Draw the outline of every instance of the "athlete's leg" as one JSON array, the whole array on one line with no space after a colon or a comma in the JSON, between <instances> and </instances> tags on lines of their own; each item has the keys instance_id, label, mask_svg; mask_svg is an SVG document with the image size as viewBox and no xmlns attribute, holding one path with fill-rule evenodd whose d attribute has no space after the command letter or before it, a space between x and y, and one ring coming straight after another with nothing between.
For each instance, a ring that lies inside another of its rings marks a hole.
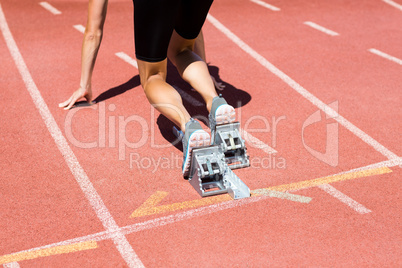
<instances>
[{"instance_id":1,"label":"athlete's leg","mask_svg":"<svg viewBox=\"0 0 402 268\"><path fill-rule=\"evenodd\" d=\"M198 55L193 52L194 49L195 39L186 39L182 37L175 31L174 31L171 38L168 51L168 57L176 67L182 78L190 84L196 91L200 93L206 104L209 112L212 104L212 99L217 96L214 84L209 73L207 65Z\"/></svg>"},{"instance_id":2,"label":"athlete's leg","mask_svg":"<svg viewBox=\"0 0 402 268\"><path fill-rule=\"evenodd\" d=\"M193 52L196 53L204 62L208 63L206 57L205 46L203 32L202 29L196 39ZM211 78L213 81L214 85L216 89L221 91L224 90L225 86L225 85L223 82L217 81L215 77L211 74Z\"/></svg>"},{"instance_id":3,"label":"athlete's leg","mask_svg":"<svg viewBox=\"0 0 402 268\"><path fill-rule=\"evenodd\" d=\"M199 123L190 117L183 105L181 97L176 90L167 83L166 84L167 59L159 62L150 62L138 60L138 64L141 82L144 91L151 105L152 105L160 112L175 124L180 127L184 134L182 141L183 145L183 160L182 173L186 178L189 174L191 154L193 148L197 147L210 145L210 134L204 131Z\"/></svg>"},{"instance_id":4,"label":"athlete's leg","mask_svg":"<svg viewBox=\"0 0 402 268\"><path fill-rule=\"evenodd\" d=\"M185 124L190 120L190 116L183 105L180 94L171 86L166 82L167 66L167 59L159 62L148 62L140 60L137 60L141 82L141 84L148 99L151 105L175 124L185 133Z\"/></svg>"},{"instance_id":5,"label":"athlete's leg","mask_svg":"<svg viewBox=\"0 0 402 268\"><path fill-rule=\"evenodd\" d=\"M190 116L184 107L180 95L173 87L166 83L167 67L167 52L169 43L174 27L176 16L178 12L180 2L171 0L134 0L135 22L135 39L136 53L142 87L151 105L153 106L181 129L185 133L182 140L183 146L183 166L182 171L184 176L188 176L192 149L196 147L210 145L210 135L202 129L201 125L193 119L191 120Z\"/></svg>"},{"instance_id":6,"label":"athlete's leg","mask_svg":"<svg viewBox=\"0 0 402 268\"><path fill-rule=\"evenodd\" d=\"M197 38L196 39L194 46L194 50L193 51L205 62L207 62L206 57L205 46L204 42L204 38L202 30L201 30Z\"/></svg>"}]
</instances>

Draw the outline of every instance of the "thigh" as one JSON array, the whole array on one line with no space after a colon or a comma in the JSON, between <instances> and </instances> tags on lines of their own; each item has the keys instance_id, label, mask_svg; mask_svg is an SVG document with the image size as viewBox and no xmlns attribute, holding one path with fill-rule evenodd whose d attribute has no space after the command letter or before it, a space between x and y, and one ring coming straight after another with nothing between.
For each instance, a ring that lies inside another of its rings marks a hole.
<instances>
[{"instance_id":1,"label":"thigh","mask_svg":"<svg viewBox=\"0 0 402 268\"><path fill-rule=\"evenodd\" d=\"M179 0L133 0L134 4L134 19L135 45L136 55L138 59L149 62L156 62L163 61L167 56L167 51L169 43L174 27L179 7Z\"/></svg>"}]
</instances>

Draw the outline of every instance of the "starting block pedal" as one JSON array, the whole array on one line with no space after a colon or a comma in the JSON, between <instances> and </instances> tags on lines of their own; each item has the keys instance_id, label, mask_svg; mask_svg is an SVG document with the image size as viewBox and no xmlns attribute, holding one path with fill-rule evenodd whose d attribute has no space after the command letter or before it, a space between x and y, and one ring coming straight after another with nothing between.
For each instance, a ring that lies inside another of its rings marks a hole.
<instances>
[{"instance_id":1,"label":"starting block pedal","mask_svg":"<svg viewBox=\"0 0 402 268\"><path fill-rule=\"evenodd\" d=\"M235 169L242 168L250 166L250 163L245 144L245 142L242 138L240 132L240 122L235 122L233 123L225 124L216 126L213 144L220 145L225 156L226 162L231 169Z\"/></svg>"},{"instance_id":2,"label":"starting block pedal","mask_svg":"<svg viewBox=\"0 0 402 268\"><path fill-rule=\"evenodd\" d=\"M250 191L246 184L240 180L227 164L225 160L225 156L220 147L216 145L202 147L193 149L190 169L189 182L198 193L203 197L220 194L227 193L234 199L238 199L248 197L250 197Z\"/></svg>"}]
</instances>

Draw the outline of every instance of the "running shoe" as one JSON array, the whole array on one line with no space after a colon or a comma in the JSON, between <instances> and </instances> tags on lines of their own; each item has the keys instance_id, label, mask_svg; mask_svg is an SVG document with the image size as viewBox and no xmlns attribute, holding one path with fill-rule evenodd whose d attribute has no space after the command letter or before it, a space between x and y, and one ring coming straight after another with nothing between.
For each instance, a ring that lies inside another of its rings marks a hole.
<instances>
[{"instance_id":1,"label":"running shoe","mask_svg":"<svg viewBox=\"0 0 402 268\"><path fill-rule=\"evenodd\" d=\"M212 102L211 111L209 115L209 124L211 131L211 141L212 145L214 143L215 135L215 131L216 125L231 123L235 121L235 109L231 105L227 104L226 100L220 95L219 96L214 98Z\"/></svg>"},{"instance_id":2,"label":"running shoe","mask_svg":"<svg viewBox=\"0 0 402 268\"><path fill-rule=\"evenodd\" d=\"M183 149L183 161L182 172L184 177L188 177L190 169L191 155L192 149L199 147L206 146L210 146L210 137L209 133L203 130L199 122L191 118L189 122L186 123L185 128L185 133L182 139Z\"/></svg>"}]
</instances>

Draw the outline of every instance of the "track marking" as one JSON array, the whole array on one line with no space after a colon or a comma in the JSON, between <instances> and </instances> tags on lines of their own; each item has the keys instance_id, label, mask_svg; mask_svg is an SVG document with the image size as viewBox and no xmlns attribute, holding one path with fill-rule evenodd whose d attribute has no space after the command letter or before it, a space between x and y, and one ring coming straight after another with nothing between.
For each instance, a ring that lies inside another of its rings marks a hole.
<instances>
[{"instance_id":1,"label":"track marking","mask_svg":"<svg viewBox=\"0 0 402 268\"><path fill-rule=\"evenodd\" d=\"M400 157L394 159L380 162L362 167L350 170L350 171L338 173L339 174L334 174L337 175L346 174L352 172L362 171L371 169L375 169L385 167L393 167L402 165L402 158Z\"/></svg>"},{"instance_id":2,"label":"track marking","mask_svg":"<svg viewBox=\"0 0 402 268\"><path fill-rule=\"evenodd\" d=\"M386 148L367 134L340 115L333 109L324 103L283 72L259 54L228 29L212 16L208 13L207 20L226 36L265 68L279 78L297 92L325 113L343 126L372 147L378 152L390 159L396 159L398 156Z\"/></svg>"},{"instance_id":3,"label":"track marking","mask_svg":"<svg viewBox=\"0 0 402 268\"><path fill-rule=\"evenodd\" d=\"M400 59L385 53L376 49L372 48L368 50L370 51L370 52L386 59L392 61L401 65L402 65L402 60Z\"/></svg>"},{"instance_id":4,"label":"track marking","mask_svg":"<svg viewBox=\"0 0 402 268\"><path fill-rule=\"evenodd\" d=\"M269 9L273 11L280 11L280 8L274 6L263 1L259 0L249 0L252 2L264 7Z\"/></svg>"},{"instance_id":5,"label":"track marking","mask_svg":"<svg viewBox=\"0 0 402 268\"><path fill-rule=\"evenodd\" d=\"M269 154L278 153L276 150L266 144L243 129L241 127L240 132L242 137L255 148L260 149L266 153Z\"/></svg>"},{"instance_id":6,"label":"track marking","mask_svg":"<svg viewBox=\"0 0 402 268\"><path fill-rule=\"evenodd\" d=\"M19 266L18 262L13 262L5 264L4 263L3 268L20 268L20 264Z\"/></svg>"},{"instance_id":7,"label":"track marking","mask_svg":"<svg viewBox=\"0 0 402 268\"><path fill-rule=\"evenodd\" d=\"M226 202L205 207L203 207L170 215L130 225L111 231L104 231L55 243L18 252L19 253L43 249L83 242L94 241L98 241L96 242L112 239L119 231L126 235L145 230L154 228L197 217L244 205L265 200L270 197L266 196L260 196L253 198L248 198L237 200L233 200ZM375 169L385 167L394 167L398 165L402 162L402 158L389 160L350 170L327 177L332 177L355 172L356 171L368 171L371 169ZM153 202L157 203L157 198L155 198Z\"/></svg>"},{"instance_id":8,"label":"track marking","mask_svg":"<svg viewBox=\"0 0 402 268\"><path fill-rule=\"evenodd\" d=\"M74 25L73 27L80 32L84 34L85 32L85 27L82 25Z\"/></svg>"},{"instance_id":9,"label":"track marking","mask_svg":"<svg viewBox=\"0 0 402 268\"><path fill-rule=\"evenodd\" d=\"M261 195L268 195L271 197L277 197L291 200L293 201L306 203L310 202L311 198L298 195L292 195L286 192L299 190L318 186L327 185L330 183L347 180L382 174L393 172L387 167L380 167L375 169L365 170L320 178L276 186L261 189L251 190L252 198ZM233 200L229 195L222 195L176 203L158 206L157 206L169 193L158 191L150 197L139 207L131 214L131 218L144 216L193 208L200 207ZM324 187L322 189L341 200L342 202L353 205L358 204L356 201L351 201L352 199L341 193L334 188ZM360 213L364 210L356 210Z\"/></svg>"},{"instance_id":10,"label":"track marking","mask_svg":"<svg viewBox=\"0 0 402 268\"><path fill-rule=\"evenodd\" d=\"M382 1L400 10L401 12L402 10L402 5L399 4L391 0L384 0Z\"/></svg>"},{"instance_id":11,"label":"track marking","mask_svg":"<svg viewBox=\"0 0 402 268\"><path fill-rule=\"evenodd\" d=\"M202 103L177 86L173 85L173 88L175 88L181 96L181 97L194 106L198 107L202 107L206 105Z\"/></svg>"},{"instance_id":12,"label":"track marking","mask_svg":"<svg viewBox=\"0 0 402 268\"><path fill-rule=\"evenodd\" d=\"M162 199L168 195L168 192L157 191L156 193L151 196L139 207L130 215L130 218L147 216L148 215L158 214L166 212L170 212L178 210L184 210L184 209L200 207L231 200L232 198L228 195L224 195L212 196L212 197L193 200L177 203L170 204L159 206L157 206Z\"/></svg>"},{"instance_id":13,"label":"track marking","mask_svg":"<svg viewBox=\"0 0 402 268\"><path fill-rule=\"evenodd\" d=\"M381 167L379 168L371 169L352 172L329 176L316 179L292 183L283 185L275 186L268 188L269 189L277 191L296 191L330 183L348 180L376 175L384 174L393 172L387 167Z\"/></svg>"},{"instance_id":14,"label":"track marking","mask_svg":"<svg viewBox=\"0 0 402 268\"><path fill-rule=\"evenodd\" d=\"M49 132L54 140L66 163L81 189L100 220L107 231L119 230L118 226L91 182L69 145L62 133L36 85L28 69L11 33L0 4L0 27L8 48L12 57L29 93L45 124ZM143 265L124 235L118 231L112 239L119 252L129 267L142 267Z\"/></svg>"},{"instance_id":15,"label":"track marking","mask_svg":"<svg viewBox=\"0 0 402 268\"><path fill-rule=\"evenodd\" d=\"M261 196L265 196L277 198L281 199L285 199L290 201L302 203L308 203L313 199L310 197L308 197L300 195L293 194L285 192L275 191L268 188L264 188L266 189L256 189L251 191L251 195L256 197Z\"/></svg>"},{"instance_id":16,"label":"track marking","mask_svg":"<svg viewBox=\"0 0 402 268\"><path fill-rule=\"evenodd\" d=\"M138 65L136 60L130 57L130 56L123 52L118 52L114 54L116 55L116 56L123 60L127 63L138 69Z\"/></svg>"},{"instance_id":17,"label":"track marking","mask_svg":"<svg viewBox=\"0 0 402 268\"><path fill-rule=\"evenodd\" d=\"M232 199L228 194L220 195L204 198L181 202L170 204L165 205L157 206L168 194L168 192L157 191L156 193L151 196L139 207L131 214L130 218L139 217L181 210L200 207L220 203L227 201L231 201ZM273 191L265 189L259 189L251 191L251 198L264 195L267 196L290 200L295 202L308 203L312 200L310 199L312 198L303 196L292 194Z\"/></svg>"},{"instance_id":18,"label":"track marking","mask_svg":"<svg viewBox=\"0 0 402 268\"><path fill-rule=\"evenodd\" d=\"M188 219L205 215L228 209L233 208L267 199L270 196L257 196L259 197L243 198L245 199L233 200L229 201L212 205L191 210L147 221L140 223L135 224L128 226L122 228L122 232L125 234L142 231L144 230L158 227ZM339 181L347 179L342 176L338 176L338 178L332 178L331 182ZM307 187L306 183L305 185L300 185L302 189L313 187L312 183ZM369 176L372 172L368 172L364 173L359 173L365 176ZM275 187L266 188L266 189L272 191ZM385 173L392 172L392 170L388 169ZM322 180L323 185L324 183L329 180ZM382 174L380 171L378 174ZM106 239L104 236L102 239Z\"/></svg>"},{"instance_id":19,"label":"track marking","mask_svg":"<svg viewBox=\"0 0 402 268\"><path fill-rule=\"evenodd\" d=\"M40 5L47 10L53 14L54 15L58 15L63 13L48 3L46 2L40 2L39 5Z\"/></svg>"},{"instance_id":20,"label":"track marking","mask_svg":"<svg viewBox=\"0 0 402 268\"><path fill-rule=\"evenodd\" d=\"M336 189L332 186L328 184L322 184L324 185L319 185L318 187L347 205L353 209L357 212L361 214L364 214L372 212L372 211L368 209L359 203L349 197Z\"/></svg>"},{"instance_id":21,"label":"track marking","mask_svg":"<svg viewBox=\"0 0 402 268\"><path fill-rule=\"evenodd\" d=\"M370 213L371 211L360 204L356 201L347 196L336 189L332 186L328 184L324 184L317 187L325 191L329 194L338 199L342 202L346 204L356 211L361 214ZM369 169L377 169L385 167L397 166L402 164L401 158L396 158L398 159L389 160L370 165L363 167L351 170L352 172L363 171ZM344 173L340 173L337 175L345 174L345 172Z\"/></svg>"},{"instance_id":22,"label":"track marking","mask_svg":"<svg viewBox=\"0 0 402 268\"><path fill-rule=\"evenodd\" d=\"M88 241L86 242L74 243L74 244L58 246L45 249L36 250L0 256L0 264L10 263L15 262L33 259L55 255L57 255L92 249L98 248L97 242L93 241Z\"/></svg>"},{"instance_id":23,"label":"track marking","mask_svg":"<svg viewBox=\"0 0 402 268\"><path fill-rule=\"evenodd\" d=\"M339 35L338 33L328 29L313 22L307 21L305 22L304 23L304 24L309 26L317 30L329 35L333 36L337 36Z\"/></svg>"}]
</instances>

